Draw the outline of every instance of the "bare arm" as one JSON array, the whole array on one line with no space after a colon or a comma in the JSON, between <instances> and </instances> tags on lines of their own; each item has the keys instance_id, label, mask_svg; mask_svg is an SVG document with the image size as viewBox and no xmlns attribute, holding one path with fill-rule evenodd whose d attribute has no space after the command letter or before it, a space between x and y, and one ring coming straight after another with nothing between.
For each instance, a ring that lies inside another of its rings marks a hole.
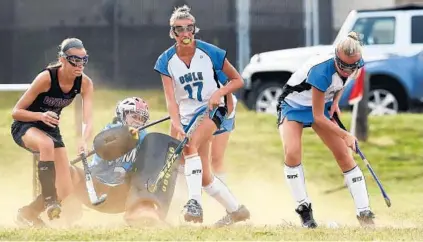
<instances>
[{"instance_id":1,"label":"bare arm","mask_svg":"<svg viewBox=\"0 0 423 242\"><path fill-rule=\"evenodd\" d=\"M42 112L35 112L24 110L29 107L34 100L36 99L39 94L47 91L50 87L50 76L48 71L44 71L38 75L33 81L29 88L21 97L18 101L13 109L12 114L13 119L24 122L29 122L38 121L42 119Z\"/></svg>"},{"instance_id":2,"label":"bare arm","mask_svg":"<svg viewBox=\"0 0 423 242\"><path fill-rule=\"evenodd\" d=\"M324 92L323 92L318 89L314 87L312 87L312 109L314 120L316 125L331 132L335 133L340 137L344 139L349 133L345 131L335 124L325 117L327 116L324 115L325 101L324 96Z\"/></svg>"},{"instance_id":3,"label":"bare arm","mask_svg":"<svg viewBox=\"0 0 423 242\"><path fill-rule=\"evenodd\" d=\"M234 93L236 91L244 86L244 82L241 76L238 72L226 58L223 65L223 71L228 78L229 79L229 83L223 87L218 90L220 91L222 96Z\"/></svg>"},{"instance_id":4,"label":"bare arm","mask_svg":"<svg viewBox=\"0 0 423 242\"><path fill-rule=\"evenodd\" d=\"M164 75L161 75L162 82L166 99L167 107L171 120L173 126L179 127L181 124L180 119L179 108L177 103L175 97L173 82L172 78L168 76Z\"/></svg>"},{"instance_id":5,"label":"bare arm","mask_svg":"<svg viewBox=\"0 0 423 242\"><path fill-rule=\"evenodd\" d=\"M233 93L244 86L244 82L241 76L238 72L226 58L222 69L225 74L228 78L229 79L228 84L219 90L222 94L222 96L225 95L227 99L228 113L229 114L233 112L234 108L234 103L232 93Z\"/></svg>"},{"instance_id":6,"label":"bare arm","mask_svg":"<svg viewBox=\"0 0 423 242\"><path fill-rule=\"evenodd\" d=\"M340 99L343 93L343 89L344 91L343 87L342 89L335 93L333 100L333 101L335 104L339 104Z\"/></svg>"},{"instance_id":7,"label":"bare arm","mask_svg":"<svg viewBox=\"0 0 423 242\"><path fill-rule=\"evenodd\" d=\"M93 106L93 85L92 81L88 76L84 75L82 82L81 90L81 94L83 103L83 120L82 139L86 142L89 140L92 134L93 130L93 120L92 116Z\"/></svg>"}]
</instances>

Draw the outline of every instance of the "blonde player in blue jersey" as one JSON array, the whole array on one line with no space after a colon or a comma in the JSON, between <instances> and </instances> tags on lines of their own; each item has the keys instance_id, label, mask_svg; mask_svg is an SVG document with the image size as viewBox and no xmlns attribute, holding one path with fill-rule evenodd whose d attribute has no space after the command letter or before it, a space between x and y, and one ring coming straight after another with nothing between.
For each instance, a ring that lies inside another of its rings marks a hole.
<instances>
[{"instance_id":1,"label":"blonde player in blue jersey","mask_svg":"<svg viewBox=\"0 0 423 242\"><path fill-rule=\"evenodd\" d=\"M176 40L176 44L171 47L159 56L154 69L161 74L168 109L171 119L171 124L181 138L185 135L184 127L198 114L197 110L205 106L211 109L218 108L213 117L206 117L196 129L192 135L188 144L184 149L185 166L184 170L187 183L189 199L184 208L184 217L186 221L203 222L203 214L201 193L202 189L226 208L227 215L217 222L216 226L228 225L248 219L250 215L245 206L239 204L234 196L223 182L212 174L209 161L210 141L217 130L221 129L221 125L227 118L227 114L232 112L233 106L232 93L243 86L243 80L236 70L226 58L226 51L208 43L193 38L199 29L195 24L195 18L190 12L190 8L186 6L176 8L170 18L170 37ZM217 74L220 70L228 77L229 81L224 87L219 81Z\"/></svg>"},{"instance_id":2,"label":"blonde player in blue jersey","mask_svg":"<svg viewBox=\"0 0 423 242\"><path fill-rule=\"evenodd\" d=\"M362 172L347 149L355 150L356 138L330 120L335 112L339 113L338 103L343 89L348 78L355 78L363 65L361 44L356 33L352 32L336 46L335 55L321 56L316 56L306 63L292 75L285 86L278 105L278 123L280 135L284 146L285 162L284 170L286 181L298 206L296 210L300 217L304 227L313 228L317 227L312 211L311 201L307 195L301 153L301 138L304 127L312 127L323 142L331 151L344 175L345 180L355 204L357 217L362 226L373 225L374 214L371 212L365 180Z\"/></svg>"}]
</instances>

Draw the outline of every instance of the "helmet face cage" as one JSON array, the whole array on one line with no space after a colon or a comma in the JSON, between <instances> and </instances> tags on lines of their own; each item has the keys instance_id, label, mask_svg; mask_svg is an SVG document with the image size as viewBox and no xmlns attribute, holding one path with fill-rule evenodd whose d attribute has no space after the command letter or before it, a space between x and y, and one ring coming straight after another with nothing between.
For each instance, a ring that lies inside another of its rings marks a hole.
<instances>
[{"instance_id":1,"label":"helmet face cage","mask_svg":"<svg viewBox=\"0 0 423 242\"><path fill-rule=\"evenodd\" d=\"M136 128L144 126L149 119L149 115L148 106L146 102L140 98L136 97L131 97L133 98L128 98L118 103L116 110L116 116L122 124L130 126Z\"/></svg>"}]
</instances>

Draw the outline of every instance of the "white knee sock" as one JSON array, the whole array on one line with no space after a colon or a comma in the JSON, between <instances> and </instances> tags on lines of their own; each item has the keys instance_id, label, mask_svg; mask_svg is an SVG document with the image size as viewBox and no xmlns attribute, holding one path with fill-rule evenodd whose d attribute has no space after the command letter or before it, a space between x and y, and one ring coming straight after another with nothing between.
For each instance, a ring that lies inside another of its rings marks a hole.
<instances>
[{"instance_id":1,"label":"white knee sock","mask_svg":"<svg viewBox=\"0 0 423 242\"><path fill-rule=\"evenodd\" d=\"M344 173L345 180L351 194L353 198L356 208L357 216L362 211L370 209L369 204L369 200L366 186L365 179L361 170L358 166L357 166L351 170Z\"/></svg>"},{"instance_id":2,"label":"white knee sock","mask_svg":"<svg viewBox=\"0 0 423 242\"><path fill-rule=\"evenodd\" d=\"M185 165L184 164L180 164L178 167L178 176L179 174L184 175L185 173Z\"/></svg>"},{"instance_id":3,"label":"white knee sock","mask_svg":"<svg viewBox=\"0 0 423 242\"><path fill-rule=\"evenodd\" d=\"M184 170L188 189L188 193L189 199L195 199L200 205L201 203L202 181L202 163L200 158L197 154L192 156L186 157Z\"/></svg>"},{"instance_id":4,"label":"white knee sock","mask_svg":"<svg viewBox=\"0 0 423 242\"><path fill-rule=\"evenodd\" d=\"M178 168L177 176L176 180L177 192L174 194L184 199L186 198L187 188L187 184L185 174L185 166L181 164L180 164Z\"/></svg>"},{"instance_id":5,"label":"white knee sock","mask_svg":"<svg viewBox=\"0 0 423 242\"><path fill-rule=\"evenodd\" d=\"M224 183L226 184L226 173L224 172L220 172L222 173L215 173L215 177L216 177Z\"/></svg>"},{"instance_id":6,"label":"white knee sock","mask_svg":"<svg viewBox=\"0 0 423 242\"><path fill-rule=\"evenodd\" d=\"M239 206L240 206L238 202L227 186L219 179L215 177L214 177L212 182L207 186L203 187L206 193L217 200L227 211L227 212L231 213L238 210Z\"/></svg>"},{"instance_id":7,"label":"white knee sock","mask_svg":"<svg viewBox=\"0 0 423 242\"><path fill-rule=\"evenodd\" d=\"M305 203L310 203L306 190L305 182L305 178L302 164L298 165L299 166L292 167L288 166L285 164L284 168L285 178L287 183L290 188L295 201L296 201L298 206L299 205Z\"/></svg>"}]
</instances>

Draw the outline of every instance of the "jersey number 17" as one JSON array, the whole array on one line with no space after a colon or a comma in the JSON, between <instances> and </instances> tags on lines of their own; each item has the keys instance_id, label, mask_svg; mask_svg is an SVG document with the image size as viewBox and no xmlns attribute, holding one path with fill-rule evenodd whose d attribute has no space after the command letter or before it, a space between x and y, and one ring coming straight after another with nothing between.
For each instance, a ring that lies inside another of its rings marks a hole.
<instances>
[{"instance_id":1,"label":"jersey number 17","mask_svg":"<svg viewBox=\"0 0 423 242\"><path fill-rule=\"evenodd\" d=\"M190 99L195 99L193 96L193 88L196 89L196 98L199 102L203 101L202 99L202 95L201 95L203 87L203 83L201 82L196 82L192 84L188 84L184 86L184 88L188 93Z\"/></svg>"}]
</instances>

